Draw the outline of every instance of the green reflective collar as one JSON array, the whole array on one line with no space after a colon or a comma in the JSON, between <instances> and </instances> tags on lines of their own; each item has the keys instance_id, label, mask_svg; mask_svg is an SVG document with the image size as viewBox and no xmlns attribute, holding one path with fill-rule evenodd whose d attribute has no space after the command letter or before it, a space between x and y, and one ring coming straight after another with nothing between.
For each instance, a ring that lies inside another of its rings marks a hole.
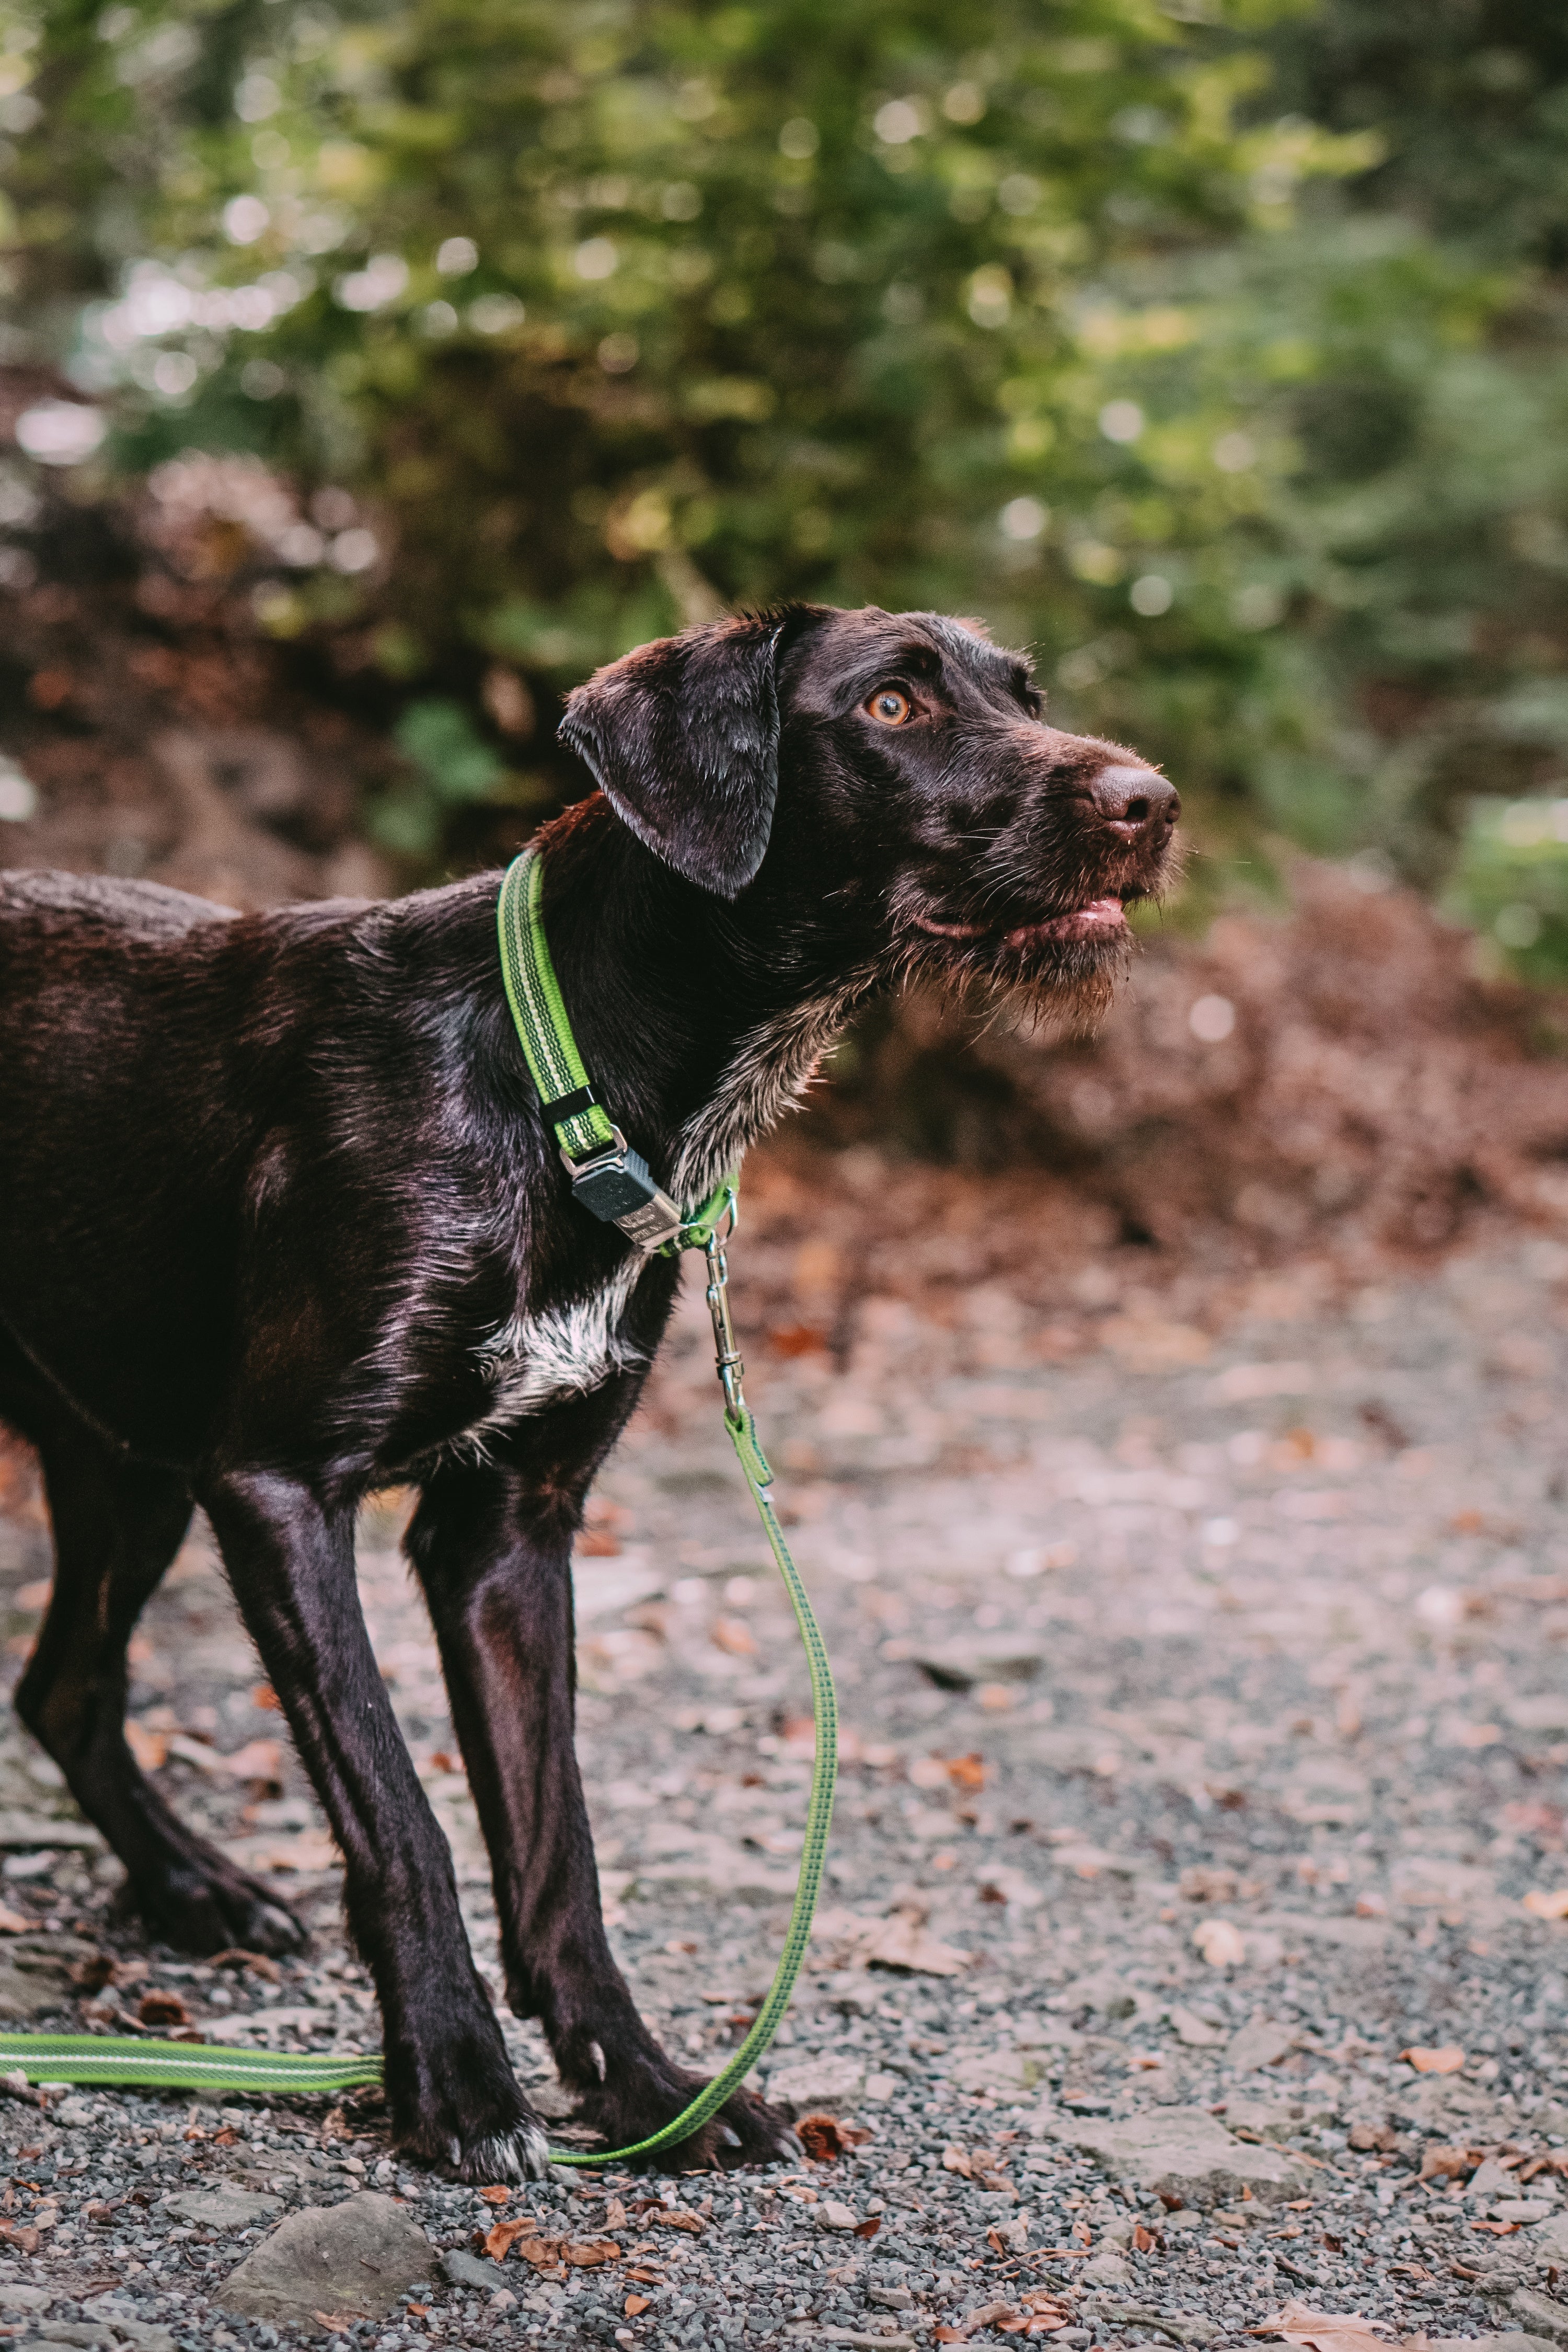
<instances>
[{"instance_id":1,"label":"green reflective collar","mask_svg":"<svg viewBox=\"0 0 1568 2352\"><path fill-rule=\"evenodd\" d=\"M675 1202L601 1105L574 1039L544 934L542 911L543 860L537 846L526 850L506 869L498 903L498 940L504 991L528 1066L578 1201L603 1222L614 1223L642 1251L669 1253L704 1245L728 1208L732 1215L736 1183L731 1176L689 1216Z\"/></svg>"}]
</instances>

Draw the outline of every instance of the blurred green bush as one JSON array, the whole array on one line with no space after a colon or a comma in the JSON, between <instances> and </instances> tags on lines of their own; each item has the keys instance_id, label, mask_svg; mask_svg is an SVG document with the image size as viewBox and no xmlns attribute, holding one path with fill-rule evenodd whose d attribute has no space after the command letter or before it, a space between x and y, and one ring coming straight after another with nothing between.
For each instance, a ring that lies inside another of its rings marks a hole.
<instances>
[{"instance_id":1,"label":"blurred green bush","mask_svg":"<svg viewBox=\"0 0 1568 2352\"><path fill-rule=\"evenodd\" d=\"M539 799L566 770L515 779L509 751L592 665L689 618L790 596L983 612L1004 637L1034 645L1062 721L1131 740L1171 767L1195 818L1199 909L1239 871L1266 877L1274 835L1327 852L1375 851L1427 882L1444 875L1479 776L1546 792L1568 751L1568 18L1519 0L1434 10L1409 0L4 0L0 49L16 358L58 358L115 415L100 468L142 469L188 446L252 448L295 473L320 523L255 600L258 625L358 636L407 710L405 785L376 819L384 841L429 861L476 794ZM369 531L332 520L345 487L371 505Z\"/></svg>"},{"instance_id":2,"label":"blurred green bush","mask_svg":"<svg viewBox=\"0 0 1568 2352\"><path fill-rule=\"evenodd\" d=\"M1472 802L1457 866L1445 901L1445 912L1481 932L1497 967L1509 969L1529 981L1561 988L1568 980L1568 797L1513 800L1484 796Z\"/></svg>"}]
</instances>

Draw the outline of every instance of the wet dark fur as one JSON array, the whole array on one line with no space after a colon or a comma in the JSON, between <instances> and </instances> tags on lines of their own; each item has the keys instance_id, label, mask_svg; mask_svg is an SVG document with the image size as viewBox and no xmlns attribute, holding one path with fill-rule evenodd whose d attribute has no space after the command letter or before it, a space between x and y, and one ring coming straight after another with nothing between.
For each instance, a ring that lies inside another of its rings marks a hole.
<instances>
[{"instance_id":1,"label":"wet dark fur","mask_svg":"<svg viewBox=\"0 0 1568 2352\"><path fill-rule=\"evenodd\" d=\"M669 1261L645 1264L591 1385L513 1411L505 1379L527 1382L543 1317L558 1336L627 1259L627 1244L573 1202L510 1024L496 962L494 873L389 904L321 904L246 918L150 885L16 874L0 879L0 1412L41 1454L58 1555L54 1599L16 1704L128 1870L130 1894L156 1934L192 1949L288 1948L300 1931L277 1898L182 1826L132 1759L123 1733L127 1638L200 1504L345 1860L348 1918L382 1999L392 2126L402 2147L482 2182L538 2169L543 2147L464 1938L451 1862L404 1746L358 1611L352 1538L360 1498L394 1479L419 1489L406 1549L428 1600L464 1759L491 1856L510 2007L540 2021L584 2117L619 2146L662 2126L695 2088L645 2030L606 1943L574 1753L570 1549L591 1482L634 1406L679 1279ZM576 694L564 730L603 786L547 830L547 929L582 1048L612 1114L649 1160L693 1196L804 1084L813 1056L854 1000L920 966L1068 995L1100 986L1121 953L1118 940L1007 940L1008 933L1099 895L1152 889L1168 856L1173 798L1136 803L1102 782L1133 755L1045 727L1024 664L941 618L805 609L703 629L628 656ZM741 2094L683 2156L766 2159L789 2145L783 2118ZM909 726L880 729L862 707L883 679L902 681L917 709Z\"/></svg>"}]
</instances>

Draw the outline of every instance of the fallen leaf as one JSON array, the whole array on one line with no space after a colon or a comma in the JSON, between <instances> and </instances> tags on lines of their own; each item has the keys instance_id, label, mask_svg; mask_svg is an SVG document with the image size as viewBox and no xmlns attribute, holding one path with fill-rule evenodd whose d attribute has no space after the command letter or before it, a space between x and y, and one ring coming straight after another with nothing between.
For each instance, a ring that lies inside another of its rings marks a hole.
<instances>
[{"instance_id":1,"label":"fallen leaf","mask_svg":"<svg viewBox=\"0 0 1568 2352\"><path fill-rule=\"evenodd\" d=\"M626 2317L637 2317L651 2307L651 2298L635 2294L630 2294L625 2298L624 2314Z\"/></svg>"},{"instance_id":2,"label":"fallen leaf","mask_svg":"<svg viewBox=\"0 0 1568 2352\"><path fill-rule=\"evenodd\" d=\"M620 2258L621 2249L617 2242L607 2238L569 2242L561 2248L562 2258L571 2266L586 2268L600 2266Z\"/></svg>"},{"instance_id":3,"label":"fallen leaf","mask_svg":"<svg viewBox=\"0 0 1568 2352\"><path fill-rule=\"evenodd\" d=\"M1523 1896L1522 1905L1526 1911L1538 1917L1550 1920L1558 1920L1568 1916L1568 1888L1559 1888L1553 1891L1531 1890Z\"/></svg>"},{"instance_id":4,"label":"fallen leaf","mask_svg":"<svg viewBox=\"0 0 1568 2352\"><path fill-rule=\"evenodd\" d=\"M878 1925L861 1948L860 1957L866 1966L944 1977L960 1975L969 1964L969 1953L943 1944L928 1930L917 1914L902 1910Z\"/></svg>"},{"instance_id":5,"label":"fallen leaf","mask_svg":"<svg viewBox=\"0 0 1568 2352\"><path fill-rule=\"evenodd\" d=\"M868 2242L878 2234L882 2225L880 2215L874 2215L856 2225L853 2234L858 2239Z\"/></svg>"},{"instance_id":6,"label":"fallen leaf","mask_svg":"<svg viewBox=\"0 0 1568 2352\"><path fill-rule=\"evenodd\" d=\"M851 2143L838 2119L827 2114L813 2114L801 2118L795 2126L808 2161L816 2163L829 2163L840 2157Z\"/></svg>"},{"instance_id":7,"label":"fallen leaf","mask_svg":"<svg viewBox=\"0 0 1568 2352\"><path fill-rule=\"evenodd\" d=\"M706 2225L700 2215L679 2207L655 2207L645 2214L644 2219L648 2221L691 2234L701 2234Z\"/></svg>"},{"instance_id":8,"label":"fallen leaf","mask_svg":"<svg viewBox=\"0 0 1568 2352\"><path fill-rule=\"evenodd\" d=\"M1420 2074L1447 2074L1460 2072L1466 2062L1466 2052L1456 2046L1447 2045L1440 2047L1411 2047L1401 2052L1400 2058Z\"/></svg>"},{"instance_id":9,"label":"fallen leaf","mask_svg":"<svg viewBox=\"0 0 1568 2352\"><path fill-rule=\"evenodd\" d=\"M628 2218L626 2209L619 2198L612 2195L608 2200L605 2219L606 2229L612 2232L626 2227Z\"/></svg>"},{"instance_id":10,"label":"fallen leaf","mask_svg":"<svg viewBox=\"0 0 1568 2352\"><path fill-rule=\"evenodd\" d=\"M213 1956L209 1964L213 1967L244 1968L270 1983L281 1982L281 1971L277 1962L269 1956L247 1950L241 1948L230 1948Z\"/></svg>"},{"instance_id":11,"label":"fallen leaf","mask_svg":"<svg viewBox=\"0 0 1568 2352\"><path fill-rule=\"evenodd\" d=\"M1424 2149L1418 2179L1422 2181L1440 2176L1451 2179L1463 2178L1477 2168L1481 2160L1480 2152L1463 2147L1434 2144Z\"/></svg>"},{"instance_id":12,"label":"fallen leaf","mask_svg":"<svg viewBox=\"0 0 1568 2352\"><path fill-rule=\"evenodd\" d=\"M504 2261L513 2245L519 2241L529 2237L536 2225L530 2217L495 2223L484 2237L485 2251L498 2263Z\"/></svg>"},{"instance_id":13,"label":"fallen leaf","mask_svg":"<svg viewBox=\"0 0 1568 2352\"><path fill-rule=\"evenodd\" d=\"M1360 2314L1336 2315L1315 2312L1293 2300L1282 2310L1247 2332L1253 2336L1269 2335L1282 2337L1287 2343L1312 2347L1312 2352L1387 2352L1386 2336L1391 2324L1373 2321Z\"/></svg>"},{"instance_id":14,"label":"fallen leaf","mask_svg":"<svg viewBox=\"0 0 1568 2352\"><path fill-rule=\"evenodd\" d=\"M622 1547L619 1538L610 1528L595 1528L580 1532L574 1541L574 1549L580 1556L587 1558L616 1558L621 1556Z\"/></svg>"},{"instance_id":15,"label":"fallen leaf","mask_svg":"<svg viewBox=\"0 0 1568 2352\"><path fill-rule=\"evenodd\" d=\"M1244 1937L1232 1922L1219 1918L1204 1919L1194 1930L1192 1940L1205 1961L1211 1966L1219 1967L1237 1965L1246 1958L1246 1945Z\"/></svg>"},{"instance_id":16,"label":"fallen leaf","mask_svg":"<svg viewBox=\"0 0 1568 2352\"><path fill-rule=\"evenodd\" d=\"M508 2187L498 2185L482 2188L477 2192L482 2200L494 2205L502 2205L509 2201L511 2192Z\"/></svg>"},{"instance_id":17,"label":"fallen leaf","mask_svg":"<svg viewBox=\"0 0 1568 2352\"><path fill-rule=\"evenodd\" d=\"M1015 2316L1013 2306L1005 2302L993 2302L967 2314L961 2325L962 2336L966 2337L984 2326L995 2326Z\"/></svg>"},{"instance_id":18,"label":"fallen leaf","mask_svg":"<svg viewBox=\"0 0 1568 2352\"><path fill-rule=\"evenodd\" d=\"M758 1654L758 1643L751 1628L743 1620L731 1616L723 1616L715 1620L710 1629L710 1638L714 1645L726 1654L740 1657L752 1657Z\"/></svg>"},{"instance_id":19,"label":"fallen leaf","mask_svg":"<svg viewBox=\"0 0 1568 2352\"><path fill-rule=\"evenodd\" d=\"M958 2328L948 2326L939 2326L933 2331L934 2340L939 2343L952 2344L964 2341L962 2331Z\"/></svg>"},{"instance_id":20,"label":"fallen leaf","mask_svg":"<svg viewBox=\"0 0 1568 2352\"><path fill-rule=\"evenodd\" d=\"M69 1971L69 1981L75 1990L86 1995L96 1994L116 1979L116 1963L110 1955L95 1951L89 1956L74 1963Z\"/></svg>"},{"instance_id":21,"label":"fallen leaf","mask_svg":"<svg viewBox=\"0 0 1568 2352\"><path fill-rule=\"evenodd\" d=\"M564 2243L562 2240L524 2237L516 2242L517 2256L534 2268L563 2275Z\"/></svg>"},{"instance_id":22,"label":"fallen leaf","mask_svg":"<svg viewBox=\"0 0 1568 2352\"><path fill-rule=\"evenodd\" d=\"M817 1352L827 1352L829 1342L826 1335L816 1328L805 1325L778 1327L768 1334L768 1341L774 1352L786 1359L796 1358Z\"/></svg>"},{"instance_id":23,"label":"fallen leaf","mask_svg":"<svg viewBox=\"0 0 1568 2352\"><path fill-rule=\"evenodd\" d=\"M28 1932L36 1924L23 1915L0 1903L0 1934L16 1934Z\"/></svg>"},{"instance_id":24,"label":"fallen leaf","mask_svg":"<svg viewBox=\"0 0 1568 2352\"><path fill-rule=\"evenodd\" d=\"M165 1761L169 1751L167 1735L160 1731L149 1729L129 1717L123 1727L126 1742L136 1763L142 1771L150 1773L158 1770Z\"/></svg>"},{"instance_id":25,"label":"fallen leaf","mask_svg":"<svg viewBox=\"0 0 1568 2352\"><path fill-rule=\"evenodd\" d=\"M951 2144L944 2148L942 2160L943 2168L967 2179L972 2178L973 2170L971 2159L966 2150L955 2144Z\"/></svg>"},{"instance_id":26,"label":"fallen leaf","mask_svg":"<svg viewBox=\"0 0 1568 2352\"><path fill-rule=\"evenodd\" d=\"M1131 2242L1136 2251L1147 2252L1162 2242L1143 2223L1140 2222L1134 2225Z\"/></svg>"},{"instance_id":27,"label":"fallen leaf","mask_svg":"<svg viewBox=\"0 0 1568 2352\"><path fill-rule=\"evenodd\" d=\"M254 1687L250 1695L251 1705L259 1711L281 1711L281 1704L276 1692L270 1685L264 1682Z\"/></svg>"},{"instance_id":28,"label":"fallen leaf","mask_svg":"<svg viewBox=\"0 0 1568 2352\"><path fill-rule=\"evenodd\" d=\"M138 2005L137 2015L139 2022L145 2026L170 2026L189 2024L191 2021L183 2000L174 1992L155 1990L145 1995Z\"/></svg>"},{"instance_id":29,"label":"fallen leaf","mask_svg":"<svg viewBox=\"0 0 1568 2352\"><path fill-rule=\"evenodd\" d=\"M985 1784L985 1768L983 1757L976 1751L963 1756L943 1759L948 1778L952 1785L963 1790L976 1792L982 1790Z\"/></svg>"}]
</instances>

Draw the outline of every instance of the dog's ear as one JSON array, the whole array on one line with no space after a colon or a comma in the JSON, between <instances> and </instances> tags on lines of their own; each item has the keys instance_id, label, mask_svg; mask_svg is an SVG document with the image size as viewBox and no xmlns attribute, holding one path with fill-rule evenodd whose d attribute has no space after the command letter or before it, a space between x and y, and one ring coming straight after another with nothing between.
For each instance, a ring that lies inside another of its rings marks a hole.
<instances>
[{"instance_id":1,"label":"dog's ear","mask_svg":"<svg viewBox=\"0 0 1568 2352\"><path fill-rule=\"evenodd\" d=\"M601 669L569 697L559 737L583 759L618 814L648 847L683 877L717 895L731 898L754 877L767 846L777 788L779 721L775 664L784 619L727 618L644 646Z\"/></svg>"}]
</instances>

